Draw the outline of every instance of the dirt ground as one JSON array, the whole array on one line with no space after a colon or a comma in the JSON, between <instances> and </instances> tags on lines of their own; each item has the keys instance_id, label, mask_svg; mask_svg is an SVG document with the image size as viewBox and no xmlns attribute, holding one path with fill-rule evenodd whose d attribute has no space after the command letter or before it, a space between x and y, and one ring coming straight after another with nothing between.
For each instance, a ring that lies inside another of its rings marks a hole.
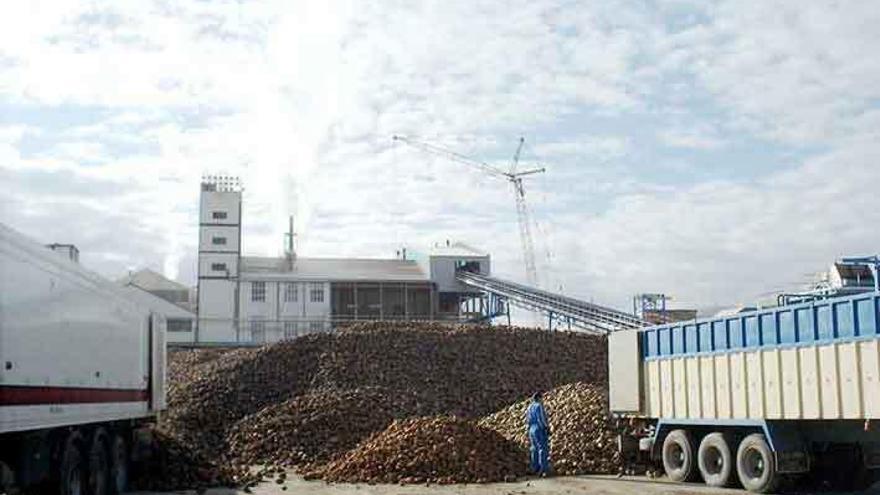
<instances>
[{"instance_id":1,"label":"dirt ground","mask_svg":"<svg viewBox=\"0 0 880 495\"><path fill-rule=\"evenodd\" d=\"M283 486L268 482L253 489L252 493L256 495L280 495L284 494L311 495L413 495L417 494L436 495L545 495L557 494L570 495L669 495L714 494L739 495L749 493L742 490L730 489L713 489L700 484L679 484L639 477L627 477L619 479L612 476L585 476L536 479L511 483L497 483L481 485L456 485L442 486L408 485L329 484L318 481L306 481L295 475L291 475ZM238 495L246 492L227 489L207 490L206 495ZM876 485L874 490L862 493L880 494L880 489ZM156 495L150 492L140 492L140 495Z\"/></svg>"},{"instance_id":2,"label":"dirt ground","mask_svg":"<svg viewBox=\"0 0 880 495\"><path fill-rule=\"evenodd\" d=\"M747 493L740 490L723 490L711 489L698 484L683 485L632 477L621 479L611 476L594 476L560 477L545 479L534 479L509 483L476 484L462 485L405 485L331 484L319 481L306 481L295 475L291 475L283 486L270 481L251 490L254 495L279 495L283 494L312 495L411 495L419 494L436 495L462 494L467 495L542 495L559 494L582 495L626 495L637 493L644 495L673 495L723 493L733 495ZM228 489L207 490L206 495L225 495L242 494L246 492ZM154 492L139 492L139 495L154 495Z\"/></svg>"}]
</instances>

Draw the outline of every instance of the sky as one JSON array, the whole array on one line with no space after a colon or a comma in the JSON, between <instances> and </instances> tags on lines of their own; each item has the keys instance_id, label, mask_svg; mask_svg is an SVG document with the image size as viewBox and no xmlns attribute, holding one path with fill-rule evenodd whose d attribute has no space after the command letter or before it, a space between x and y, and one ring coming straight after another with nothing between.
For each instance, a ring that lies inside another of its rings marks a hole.
<instances>
[{"instance_id":1,"label":"sky","mask_svg":"<svg viewBox=\"0 0 880 495\"><path fill-rule=\"evenodd\" d=\"M0 26L0 222L43 242L75 243L83 264L111 278L146 266L189 284L196 283L198 185L202 174L237 174L244 184L243 252L258 255L280 254L289 215L295 215L298 254L305 256L391 257L402 246L419 251L450 238L491 253L494 275L518 281L526 280L511 184L473 168L391 141L396 133L442 146L507 169L520 137L526 138L520 167L545 166L546 173L524 179L541 287L625 310L636 292L667 292L678 306L706 308L749 303L774 292L796 289L840 256L880 253L880 56L880 3L861 1L557 1L284 1L280 0L67 2L38 0L6 4Z\"/></svg>"}]
</instances>

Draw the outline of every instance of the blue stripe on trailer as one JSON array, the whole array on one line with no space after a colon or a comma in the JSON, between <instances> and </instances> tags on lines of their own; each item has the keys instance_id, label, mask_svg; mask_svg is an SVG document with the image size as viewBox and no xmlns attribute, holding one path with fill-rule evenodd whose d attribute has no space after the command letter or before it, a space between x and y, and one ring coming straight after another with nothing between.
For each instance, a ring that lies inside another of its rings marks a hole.
<instances>
[{"instance_id":1,"label":"blue stripe on trailer","mask_svg":"<svg viewBox=\"0 0 880 495\"><path fill-rule=\"evenodd\" d=\"M844 342L880 338L880 291L871 293L809 302L748 312L731 316L703 319L648 327L642 331L642 350L646 360L720 353L742 350L795 347L817 343Z\"/></svg>"}]
</instances>

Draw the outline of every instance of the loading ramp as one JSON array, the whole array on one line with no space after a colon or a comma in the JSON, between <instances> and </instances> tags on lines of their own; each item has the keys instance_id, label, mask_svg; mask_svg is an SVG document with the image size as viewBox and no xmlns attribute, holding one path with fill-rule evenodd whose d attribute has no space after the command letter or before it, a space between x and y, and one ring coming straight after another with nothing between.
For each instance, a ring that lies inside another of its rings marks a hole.
<instances>
[{"instance_id":1,"label":"loading ramp","mask_svg":"<svg viewBox=\"0 0 880 495\"><path fill-rule=\"evenodd\" d=\"M551 330L556 325L594 333L605 334L624 329L639 328L650 324L635 316L624 312L521 284L485 275L464 271L457 271L456 278L462 283L496 297L504 300L510 305L541 313L548 317Z\"/></svg>"}]
</instances>

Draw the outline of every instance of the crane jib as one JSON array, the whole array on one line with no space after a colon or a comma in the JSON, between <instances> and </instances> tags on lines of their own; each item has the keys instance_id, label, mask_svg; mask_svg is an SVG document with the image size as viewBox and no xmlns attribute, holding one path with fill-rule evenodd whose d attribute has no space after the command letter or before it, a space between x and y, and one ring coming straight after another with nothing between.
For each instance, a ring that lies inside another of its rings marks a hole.
<instances>
[{"instance_id":1,"label":"crane jib","mask_svg":"<svg viewBox=\"0 0 880 495\"><path fill-rule=\"evenodd\" d=\"M491 175L503 177L510 181L514 186L514 195L520 239L521 240L526 278L529 284L535 288L538 284L538 280L531 229L531 220L525 202L525 193L522 181L523 176L545 172L544 167L527 170L522 172L516 172L525 140L521 137L511 163L510 172L505 172L487 163L439 146L424 142L404 136L394 135L392 140L402 142L426 152L445 157L451 160L478 168Z\"/></svg>"}]
</instances>

